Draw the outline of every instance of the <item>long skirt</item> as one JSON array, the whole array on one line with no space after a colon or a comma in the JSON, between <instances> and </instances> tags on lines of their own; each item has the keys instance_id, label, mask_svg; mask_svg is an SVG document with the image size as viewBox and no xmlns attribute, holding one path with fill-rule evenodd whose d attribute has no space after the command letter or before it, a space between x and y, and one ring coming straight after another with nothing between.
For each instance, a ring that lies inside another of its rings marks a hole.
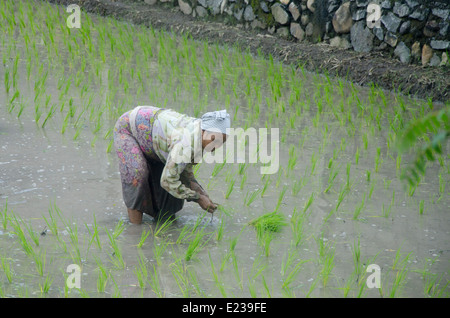
<instances>
[{"instance_id":1,"label":"long skirt","mask_svg":"<svg viewBox=\"0 0 450 318\"><path fill-rule=\"evenodd\" d=\"M156 107L146 107L140 109L137 114L135 120L136 128L135 132L137 136L134 136L130 127L130 111L123 114L116 123L114 130L114 146L119 159L119 167L121 179L123 199L127 208L140 211L153 217L158 220L164 220L174 217L176 212L180 211L183 207L185 200L174 197L161 187L160 180L165 165L156 155L153 150L152 135L153 123L160 109Z\"/></svg>"}]
</instances>

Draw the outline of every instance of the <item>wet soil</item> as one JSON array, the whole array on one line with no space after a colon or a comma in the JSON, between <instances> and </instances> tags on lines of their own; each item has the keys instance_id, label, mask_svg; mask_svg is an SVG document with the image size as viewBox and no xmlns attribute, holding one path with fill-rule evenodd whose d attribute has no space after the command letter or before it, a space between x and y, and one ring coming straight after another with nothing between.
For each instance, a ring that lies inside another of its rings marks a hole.
<instances>
[{"instance_id":1,"label":"wet soil","mask_svg":"<svg viewBox=\"0 0 450 318\"><path fill-rule=\"evenodd\" d=\"M100 0L46 0L46 1L63 5L78 4L84 11L105 16L109 16L135 23L174 32L178 34L189 34L194 39L215 43L222 45L236 46L247 49L255 55L258 51L266 56L272 55L274 59L296 66L302 65L307 70L345 78L354 83L364 86L375 85L388 90L395 90L407 95L424 99L430 98L434 101L446 102L450 100L450 67L424 67L412 64L403 64L388 53L382 52L359 53L349 50L335 48L323 43L316 44L304 42L296 42L271 35L265 30L254 30L235 25L228 25L217 18L194 18L181 13L178 8L171 5L159 3L151 5L124 0L120 1Z\"/></svg>"}]
</instances>

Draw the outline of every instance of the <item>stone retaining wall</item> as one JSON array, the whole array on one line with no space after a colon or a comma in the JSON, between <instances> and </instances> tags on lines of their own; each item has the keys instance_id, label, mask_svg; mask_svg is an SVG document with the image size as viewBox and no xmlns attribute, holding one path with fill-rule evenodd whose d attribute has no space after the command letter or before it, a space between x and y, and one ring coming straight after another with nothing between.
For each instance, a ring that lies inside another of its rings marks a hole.
<instances>
[{"instance_id":1,"label":"stone retaining wall","mask_svg":"<svg viewBox=\"0 0 450 318\"><path fill-rule=\"evenodd\" d=\"M436 66L449 65L450 39L450 0L444 0L318 0L133 0L139 2L144 1L152 6L158 1L178 7L185 14L200 18L218 18L227 23L240 24L243 28L262 29L274 35L299 41L322 42L345 49L352 49L359 52L382 51L399 59L404 63L416 63L425 66Z\"/></svg>"}]
</instances>

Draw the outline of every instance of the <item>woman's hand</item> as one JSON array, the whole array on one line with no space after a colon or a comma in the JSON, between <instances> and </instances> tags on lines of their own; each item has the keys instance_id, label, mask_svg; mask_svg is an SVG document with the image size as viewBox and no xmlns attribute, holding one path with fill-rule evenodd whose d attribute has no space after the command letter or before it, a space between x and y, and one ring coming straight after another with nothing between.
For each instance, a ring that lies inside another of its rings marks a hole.
<instances>
[{"instance_id":1,"label":"woman's hand","mask_svg":"<svg viewBox=\"0 0 450 318\"><path fill-rule=\"evenodd\" d=\"M205 210L211 213L212 213L216 210L218 205L212 202L208 196L201 194L199 200L198 198L197 202L203 210Z\"/></svg>"}]
</instances>

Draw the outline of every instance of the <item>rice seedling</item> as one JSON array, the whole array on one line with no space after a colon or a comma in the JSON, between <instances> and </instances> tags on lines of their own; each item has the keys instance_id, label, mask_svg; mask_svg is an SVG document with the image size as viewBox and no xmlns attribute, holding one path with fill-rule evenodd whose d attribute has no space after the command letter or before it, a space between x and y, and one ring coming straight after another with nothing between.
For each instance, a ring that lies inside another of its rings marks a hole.
<instances>
[{"instance_id":1,"label":"rice seedling","mask_svg":"<svg viewBox=\"0 0 450 318\"><path fill-rule=\"evenodd\" d=\"M119 287L116 282L113 276L110 273L110 277L114 284L114 292L112 296L112 297L117 298L122 298L121 292Z\"/></svg>"},{"instance_id":2,"label":"rice seedling","mask_svg":"<svg viewBox=\"0 0 450 318\"><path fill-rule=\"evenodd\" d=\"M292 194L293 196L297 196L301 189L308 183L309 179L309 177L304 177L298 180L295 180L292 186Z\"/></svg>"},{"instance_id":3,"label":"rice seedling","mask_svg":"<svg viewBox=\"0 0 450 318\"><path fill-rule=\"evenodd\" d=\"M59 208L57 207L55 203L48 209L49 217L49 219L48 219L44 216L42 216L48 228L50 229L51 233L57 237L58 237L59 232L58 231L58 226L55 214L55 211L61 219L61 214Z\"/></svg>"},{"instance_id":4,"label":"rice seedling","mask_svg":"<svg viewBox=\"0 0 450 318\"><path fill-rule=\"evenodd\" d=\"M49 291L52 283L53 282L53 278L51 278L50 274L48 274L42 284L40 282L39 285L41 293L41 295L48 294Z\"/></svg>"},{"instance_id":5,"label":"rice seedling","mask_svg":"<svg viewBox=\"0 0 450 318\"><path fill-rule=\"evenodd\" d=\"M269 175L263 175L266 179L261 192L261 197L263 197L268 188L268 187L270 183L271 182L270 177Z\"/></svg>"},{"instance_id":6,"label":"rice seedling","mask_svg":"<svg viewBox=\"0 0 450 318\"><path fill-rule=\"evenodd\" d=\"M230 258L234 258L236 256L235 253L235 249L239 235L230 240L230 247L229 251L225 254L224 258L223 258L221 266L219 270L221 272L225 269L226 265L226 264Z\"/></svg>"},{"instance_id":7,"label":"rice seedling","mask_svg":"<svg viewBox=\"0 0 450 318\"><path fill-rule=\"evenodd\" d=\"M141 236L139 241L137 245L138 248L142 248L142 247L150 233L151 233L151 231L147 231L143 230L141 234Z\"/></svg>"},{"instance_id":8,"label":"rice seedling","mask_svg":"<svg viewBox=\"0 0 450 318\"><path fill-rule=\"evenodd\" d=\"M343 201L343 200L345 197L349 192L349 188L347 186L343 186L341 190L338 195L338 199L334 210L335 210L336 213L338 209Z\"/></svg>"},{"instance_id":9,"label":"rice seedling","mask_svg":"<svg viewBox=\"0 0 450 318\"><path fill-rule=\"evenodd\" d=\"M191 260L194 255L198 253L201 248L206 245L209 239L204 242L202 242L202 241L207 234L207 233L204 232L204 228L196 232L196 234L192 240L189 244L186 250L185 256L185 260L187 261Z\"/></svg>"},{"instance_id":10,"label":"rice seedling","mask_svg":"<svg viewBox=\"0 0 450 318\"><path fill-rule=\"evenodd\" d=\"M354 274L355 276L355 272L352 272L349 277L346 281L344 287L342 287L345 299L346 298L347 298L351 288L352 284L354 284L355 279Z\"/></svg>"},{"instance_id":11,"label":"rice seedling","mask_svg":"<svg viewBox=\"0 0 450 318\"><path fill-rule=\"evenodd\" d=\"M122 233L125 228L125 225L123 221L121 219L116 225L114 230L113 233L113 237L116 238Z\"/></svg>"},{"instance_id":12,"label":"rice seedling","mask_svg":"<svg viewBox=\"0 0 450 318\"><path fill-rule=\"evenodd\" d=\"M424 295L427 296L437 298L441 298L448 287L450 283L450 281L447 280L446 284L442 286L441 282L444 275L442 273L440 276L436 274L428 274L425 279L424 286Z\"/></svg>"},{"instance_id":13,"label":"rice seedling","mask_svg":"<svg viewBox=\"0 0 450 318\"><path fill-rule=\"evenodd\" d=\"M287 190L287 186L286 187L285 185L279 194L276 206L274 212L278 212L279 208L280 208L281 204L283 201L284 196Z\"/></svg>"},{"instance_id":14,"label":"rice seedling","mask_svg":"<svg viewBox=\"0 0 450 318\"><path fill-rule=\"evenodd\" d=\"M92 233L91 230L87 224L85 224L85 226L88 232L91 237L88 244L88 249L94 241L94 239L96 243L98 248L101 249L103 249L102 248L99 236L98 237L99 232L99 228L97 223L95 213L93 216L94 223L93 221L92 229Z\"/></svg>"},{"instance_id":15,"label":"rice seedling","mask_svg":"<svg viewBox=\"0 0 450 318\"><path fill-rule=\"evenodd\" d=\"M407 267L404 267L398 271L395 276L389 295L390 299L391 298L397 297L401 290L401 289L404 285L408 271L406 268Z\"/></svg>"},{"instance_id":16,"label":"rice seedling","mask_svg":"<svg viewBox=\"0 0 450 318\"><path fill-rule=\"evenodd\" d=\"M45 127L48 120L52 117L53 117L53 116L56 111L56 104L52 104L52 105L43 122L41 125L42 129L43 128Z\"/></svg>"},{"instance_id":17,"label":"rice seedling","mask_svg":"<svg viewBox=\"0 0 450 318\"><path fill-rule=\"evenodd\" d=\"M105 231L108 236L110 244L111 247L113 251L110 257L111 262L116 268L121 269L125 268L125 263L121 250L117 241L113 234L105 228Z\"/></svg>"},{"instance_id":18,"label":"rice seedling","mask_svg":"<svg viewBox=\"0 0 450 318\"><path fill-rule=\"evenodd\" d=\"M293 259L295 258L295 254L289 251L285 254L285 256L282 263L282 267L281 274L283 278L282 279L282 283L281 288L286 290L290 288L290 286L295 280L300 271L303 264L309 261L307 260L301 260L297 262L293 268L291 268L293 263L297 260Z\"/></svg>"},{"instance_id":19,"label":"rice seedling","mask_svg":"<svg viewBox=\"0 0 450 318\"><path fill-rule=\"evenodd\" d=\"M19 91L16 91L12 97L9 101L9 105L8 112L10 113L14 110L15 106L14 100L18 98L20 94Z\"/></svg>"},{"instance_id":20,"label":"rice seedling","mask_svg":"<svg viewBox=\"0 0 450 318\"><path fill-rule=\"evenodd\" d=\"M225 166L226 162L226 160L223 161L225 162L218 164L220 163L216 163L213 170L211 174L212 177L216 177L223 168ZM196 167L196 169L198 165L199 166L198 164Z\"/></svg>"},{"instance_id":21,"label":"rice seedling","mask_svg":"<svg viewBox=\"0 0 450 318\"><path fill-rule=\"evenodd\" d=\"M383 215L386 219L387 218L389 217L391 213L392 207L394 205L395 199L395 190L393 190L393 193L391 201L389 205L386 208L384 202L382 205L382 209Z\"/></svg>"},{"instance_id":22,"label":"rice seedling","mask_svg":"<svg viewBox=\"0 0 450 318\"><path fill-rule=\"evenodd\" d=\"M152 269L149 273L147 282L152 290L156 295L156 296L160 298L164 297L164 293L162 290L159 276L158 275L157 269L154 264L153 266L152 264Z\"/></svg>"},{"instance_id":23,"label":"rice seedling","mask_svg":"<svg viewBox=\"0 0 450 318\"><path fill-rule=\"evenodd\" d=\"M44 275L46 263L46 253L45 251L40 253L33 251L32 256L33 259L35 264L36 269L38 273L41 277Z\"/></svg>"},{"instance_id":24,"label":"rice seedling","mask_svg":"<svg viewBox=\"0 0 450 318\"><path fill-rule=\"evenodd\" d=\"M304 214L306 214L307 210L310 208L313 203L315 199L315 192L312 192L310 196L306 202L305 202L302 212Z\"/></svg>"},{"instance_id":25,"label":"rice seedling","mask_svg":"<svg viewBox=\"0 0 450 318\"><path fill-rule=\"evenodd\" d=\"M39 234L35 231L33 229L30 223L25 223L24 221L24 224L27 230L27 232L30 238L35 244L35 246L39 246Z\"/></svg>"},{"instance_id":26,"label":"rice seedling","mask_svg":"<svg viewBox=\"0 0 450 318\"><path fill-rule=\"evenodd\" d=\"M169 265L169 267L174 278L183 296L184 297L188 297L190 296L189 289L189 282L188 277L186 274L186 267L184 263L179 259Z\"/></svg>"},{"instance_id":27,"label":"rice seedling","mask_svg":"<svg viewBox=\"0 0 450 318\"><path fill-rule=\"evenodd\" d=\"M312 293L316 287L318 280L319 282L319 277L315 277L317 278L313 280L308 291L305 296L307 298L309 298Z\"/></svg>"},{"instance_id":28,"label":"rice seedling","mask_svg":"<svg viewBox=\"0 0 450 318\"><path fill-rule=\"evenodd\" d=\"M358 279L363 272L363 265L361 262L361 253L360 242L360 238L358 237L357 241L355 240L353 244L352 252L354 268L354 272L356 275Z\"/></svg>"},{"instance_id":29,"label":"rice seedling","mask_svg":"<svg viewBox=\"0 0 450 318\"><path fill-rule=\"evenodd\" d=\"M23 222L19 216L14 215L11 224L13 228L13 229L12 233L16 235L23 249L27 255L33 255L34 250L32 245L29 243L21 225Z\"/></svg>"},{"instance_id":30,"label":"rice seedling","mask_svg":"<svg viewBox=\"0 0 450 318\"><path fill-rule=\"evenodd\" d=\"M107 270L100 260L96 259L96 262L98 267L97 268L99 271L97 278L97 285L96 283L98 293L104 293L106 289L107 282L108 280L109 274Z\"/></svg>"},{"instance_id":31,"label":"rice seedling","mask_svg":"<svg viewBox=\"0 0 450 318\"><path fill-rule=\"evenodd\" d=\"M359 218L361 211L364 207L365 201L365 194L364 192L363 197L359 205L356 206L353 215L353 220L357 220Z\"/></svg>"},{"instance_id":32,"label":"rice seedling","mask_svg":"<svg viewBox=\"0 0 450 318\"><path fill-rule=\"evenodd\" d=\"M364 294L366 287L365 279L364 278L366 277L362 277L360 281L358 282L359 288L358 292L356 296L356 298L362 298Z\"/></svg>"},{"instance_id":33,"label":"rice seedling","mask_svg":"<svg viewBox=\"0 0 450 318\"><path fill-rule=\"evenodd\" d=\"M199 297L206 297L205 291L200 287L200 284L197 277L195 273L191 268L187 267L187 272L188 278L194 290Z\"/></svg>"},{"instance_id":34,"label":"rice seedling","mask_svg":"<svg viewBox=\"0 0 450 318\"><path fill-rule=\"evenodd\" d=\"M348 162L346 168L346 186L344 186L348 189L350 189L351 188L350 183L350 174L351 166L350 162Z\"/></svg>"},{"instance_id":35,"label":"rice seedling","mask_svg":"<svg viewBox=\"0 0 450 318\"><path fill-rule=\"evenodd\" d=\"M329 275L330 275L335 265L334 260L335 255L335 251L334 248L327 248L327 252L326 252L322 261L321 278L322 276L323 287L326 287L329 279Z\"/></svg>"},{"instance_id":36,"label":"rice seedling","mask_svg":"<svg viewBox=\"0 0 450 318\"><path fill-rule=\"evenodd\" d=\"M169 229L171 224L175 221L175 218L164 218L166 219L159 218L156 223L155 228L153 234L154 237L160 237Z\"/></svg>"},{"instance_id":37,"label":"rice seedling","mask_svg":"<svg viewBox=\"0 0 450 318\"><path fill-rule=\"evenodd\" d=\"M313 153L311 159L311 165L310 172L310 176L313 176L315 171L316 166L318 158L315 153Z\"/></svg>"},{"instance_id":38,"label":"rice seedling","mask_svg":"<svg viewBox=\"0 0 450 318\"><path fill-rule=\"evenodd\" d=\"M192 236L194 231L193 232L192 226L191 226L187 224L185 225L184 225L180 232L176 241L175 244L178 244L187 242L189 238L190 237Z\"/></svg>"},{"instance_id":39,"label":"rice seedling","mask_svg":"<svg viewBox=\"0 0 450 318\"><path fill-rule=\"evenodd\" d=\"M355 154L355 164L358 165L359 161L360 154L359 151L359 147L357 147Z\"/></svg>"},{"instance_id":40,"label":"rice seedling","mask_svg":"<svg viewBox=\"0 0 450 318\"><path fill-rule=\"evenodd\" d=\"M270 249L272 240L273 242L274 237L273 233L269 232L264 232L258 236L258 244L263 248L264 254L267 258L270 254Z\"/></svg>"},{"instance_id":41,"label":"rice seedling","mask_svg":"<svg viewBox=\"0 0 450 318\"><path fill-rule=\"evenodd\" d=\"M364 150L367 150L368 149L368 145L369 141L367 133L364 133L362 137L363 139Z\"/></svg>"},{"instance_id":42,"label":"rice seedling","mask_svg":"<svg viewBox=\"0 0 450 318\"><path fill-rule=\"evenodd\" d=\"M243 190L245 183L247 179L247 174L244 174L241 179L240 188L240 190Z\"/></svg>"},{"instance_id":43,"label":"rice seedling","mask_svg":"<svg viewBox=\"0 0 450 318\"><path fill-rule=\"evenodd\" d=\"M256 189L256 190L251 192L250 194L248 191L244 199L244 205L248 207L257 197L262 191L261 189Z\"/></svg>"},{"instance_id":44,"label":"rice seedling","mask_svg":"<svg viewBox=\"0 0 450 318\"><path fill-rule=\"evenodd\" d=\"M157 262L157 265L160 266L162 262L162 256L168 245L169 245L169 241L168 241L165 239L157 239L159 240L154 240L153 251L154 252L154 256Z\"/></svg>"},{"instance_id":45,"label":"rice seedling","mask_svg":"<svg viewBox=\"0 0 450 318\"><path fill-rule=\"evenodd\" d=\"M232 192L234 187L235 181L235 179L232 179L228 185L228 187L225 194L225 199L228 199Z\"/></svg>"},{"instance_id":46,"label":"rice seedling","mask_svg":"<svg viewBox=\"0 0 450 318\"><path fill-rule=\"evenodd\" d=\"M8 214L8 199L6 199L5 205L3 209L3 211L0 211L0 215L2 223L3 229L6 230L7 228L8 223L9 219Z\"/></svg>"},{"instance_id":47,"label":"rice seedling","mask_svg":"<svg viewBox=\"0 0 450 318\"><path fill-rule=\"evenodd\" d=\"M75 251L75 255L72 255L72 259L78 263L78 264L82 264L81 252L79 244L79 240L77 224L74 222L72 222L72 226L67 222L63 221L63 222L65 226L65 230L68 232L69 236L72 246Z\"/></svg>"},{"instance_id":48,"label":"rice seedling","mask_svg":"<svg viewBox=\"0 0 450 318\"><path fill-rule=\"evenodd\" d=\"M424 211L424 200L420 200L419 205L419 214L422 215L423 215Z\"/></svg>"},{"instance_id":49,"label":"rice seedling","mask_svg":"<svg viewBox=\"0 0 450 318\"><path fill-rule=\"evenodd\" d=\"M377 172L378 172L380 165L381 161L382 163L381 155L381 151L380 147L377 147L377 151L375 159L375 167L374 171Z\"/></svg>"},{"instance_id":50,"label":"rice seedling","mask_svg":"<svg viewBox=\"0 0 450 318\"><path fill-rule=\"evenodd\" d=\"M14 273L14 272L12 269L12 267L9 259L2 255L0 255L0 266L5 275L6 278L9 283L11 284L13 279Z\"/></svg>"},{"instance_id":51,"label":"rice seedling","mask_svg":"<svg viewBox=\"0 0 450 318\"><path fill-rule=\"evenodd\" d=\"M235 277L238 284L241 290L243 290L243 269L240 275L237 262L237 258L234 252L234 248L232 251L232 260L234 272Z\"/></svg>"},{"instance_id":52,"label":"rice seedling","mask_svg":"<svg viewBox=\"0 0 450 318\"><path fill-rule=\"evenodd\" d=\"M335 179L339 172L338 170L331 169L330 172L328 180L328 184L325 190L324 189L324 193L328 193L332 187ZM332 160L331 157L330 160ZM329 166L330 168L330 163Z\"/></svg>"},{"instance_id":53,"label":"rice seedling","mask_svg":"<svg viewBox=\"0 0 450 318\"><path fill-rule=\"evenodd\" d=\"M305 213L299 212L295 207L294 209L290 223L291 227L293 236L293 240L294 244L296 247L300 245L304 238L305 230L304 223L306 219L307 215Z\"/></svg>"},{"instance_id":54,"label":"rice seedling","mask_svg":"<svg viewBox=\"0 0 450 318\"><path fill-rule=\"evenodd\" d=\"M394 270L398 270L400 266L402 266L404 267L408 262L412 252L408 253L402 260L401 258L402 254L401 253L401 248L398 248L395 257L393 261L392 269Z\"/></svg>"},{"instance_id":55,"label":"rice seedling","mask_svg":"<svg viewBox=\"0 0 450 318\"><path fill-rule=\"evenodd\" d=\"M213 278L213 280L216 286L219 290L223 297L227 298L227 294L223 283L220 279L218 274L217 273L210 253L208 253L211 267L211 271Z\"/></svg>"},{"instance_id":56,"label":"rice seedling","mask_svg":"<svg viewBox=\"0 0 450 318\"><path fill-rule=\"evenodd\" d=\"M225 220L222 218L220 222L220 224L217 229L216 238L216 239L218 242L222 240L223 238L224 233L225 229Z\"/></svg>"},{"instance_id":57,"label":"rice seedling","mask_svg":"<svg viewBox=\"0 0 450 318\"><path fill-rule=\"evenodd\" d=\"M446 182L442 176L441 172L439 175L439 192L441 195L442 196L445 192Z\"/></svg>"},{"instance_id":58,"label":"rice seedling","mask_svg":"<svg viewBox=\"0 0 450 318\"><path fill-rule=\"evenodd\" d=\"M143 254L139 254L138 262L133 271L138 281L138 284L142 291L145 289L148 277L148 271L146 263Z\"/></svg>"},{"instance_id":59,"label":"rice seedling","mask_svg":"<svg viewBox=\"0 0 450 318\"><path fill-rule=\"evenodd\" d=\"M8 68L5 69L4 78L4 83L6 94L7 96L9 93L11 85L10 81L9 70ZM5 65L5 64L6 63L2 64Z\"/></svg>"},{"instance_id":60,"label":"rice seedling","mask_svg":"<svg viewBox=\"0 0 450 318\"><path fill-rule=\"evenodd\" d=\"M290 171L294 170L295 167L297 163L298 156L296 152L296 147L293 145L292 145L289 150L289 159L287 173Z\"/></svg>"},{"instance_id":61,"label":"rice seedling","mask_svg":"<svg viewBox=\"0 0 450 318\"><path fill-rule=\"evenodd\" d=\"M258 237L262 237L263 233L268 232L276 233L281 231L283 226L287 225L284 215L275 211L274 212L268 213L251 220L248 224L256 229Z\"/></svg>"}]
</instances>

